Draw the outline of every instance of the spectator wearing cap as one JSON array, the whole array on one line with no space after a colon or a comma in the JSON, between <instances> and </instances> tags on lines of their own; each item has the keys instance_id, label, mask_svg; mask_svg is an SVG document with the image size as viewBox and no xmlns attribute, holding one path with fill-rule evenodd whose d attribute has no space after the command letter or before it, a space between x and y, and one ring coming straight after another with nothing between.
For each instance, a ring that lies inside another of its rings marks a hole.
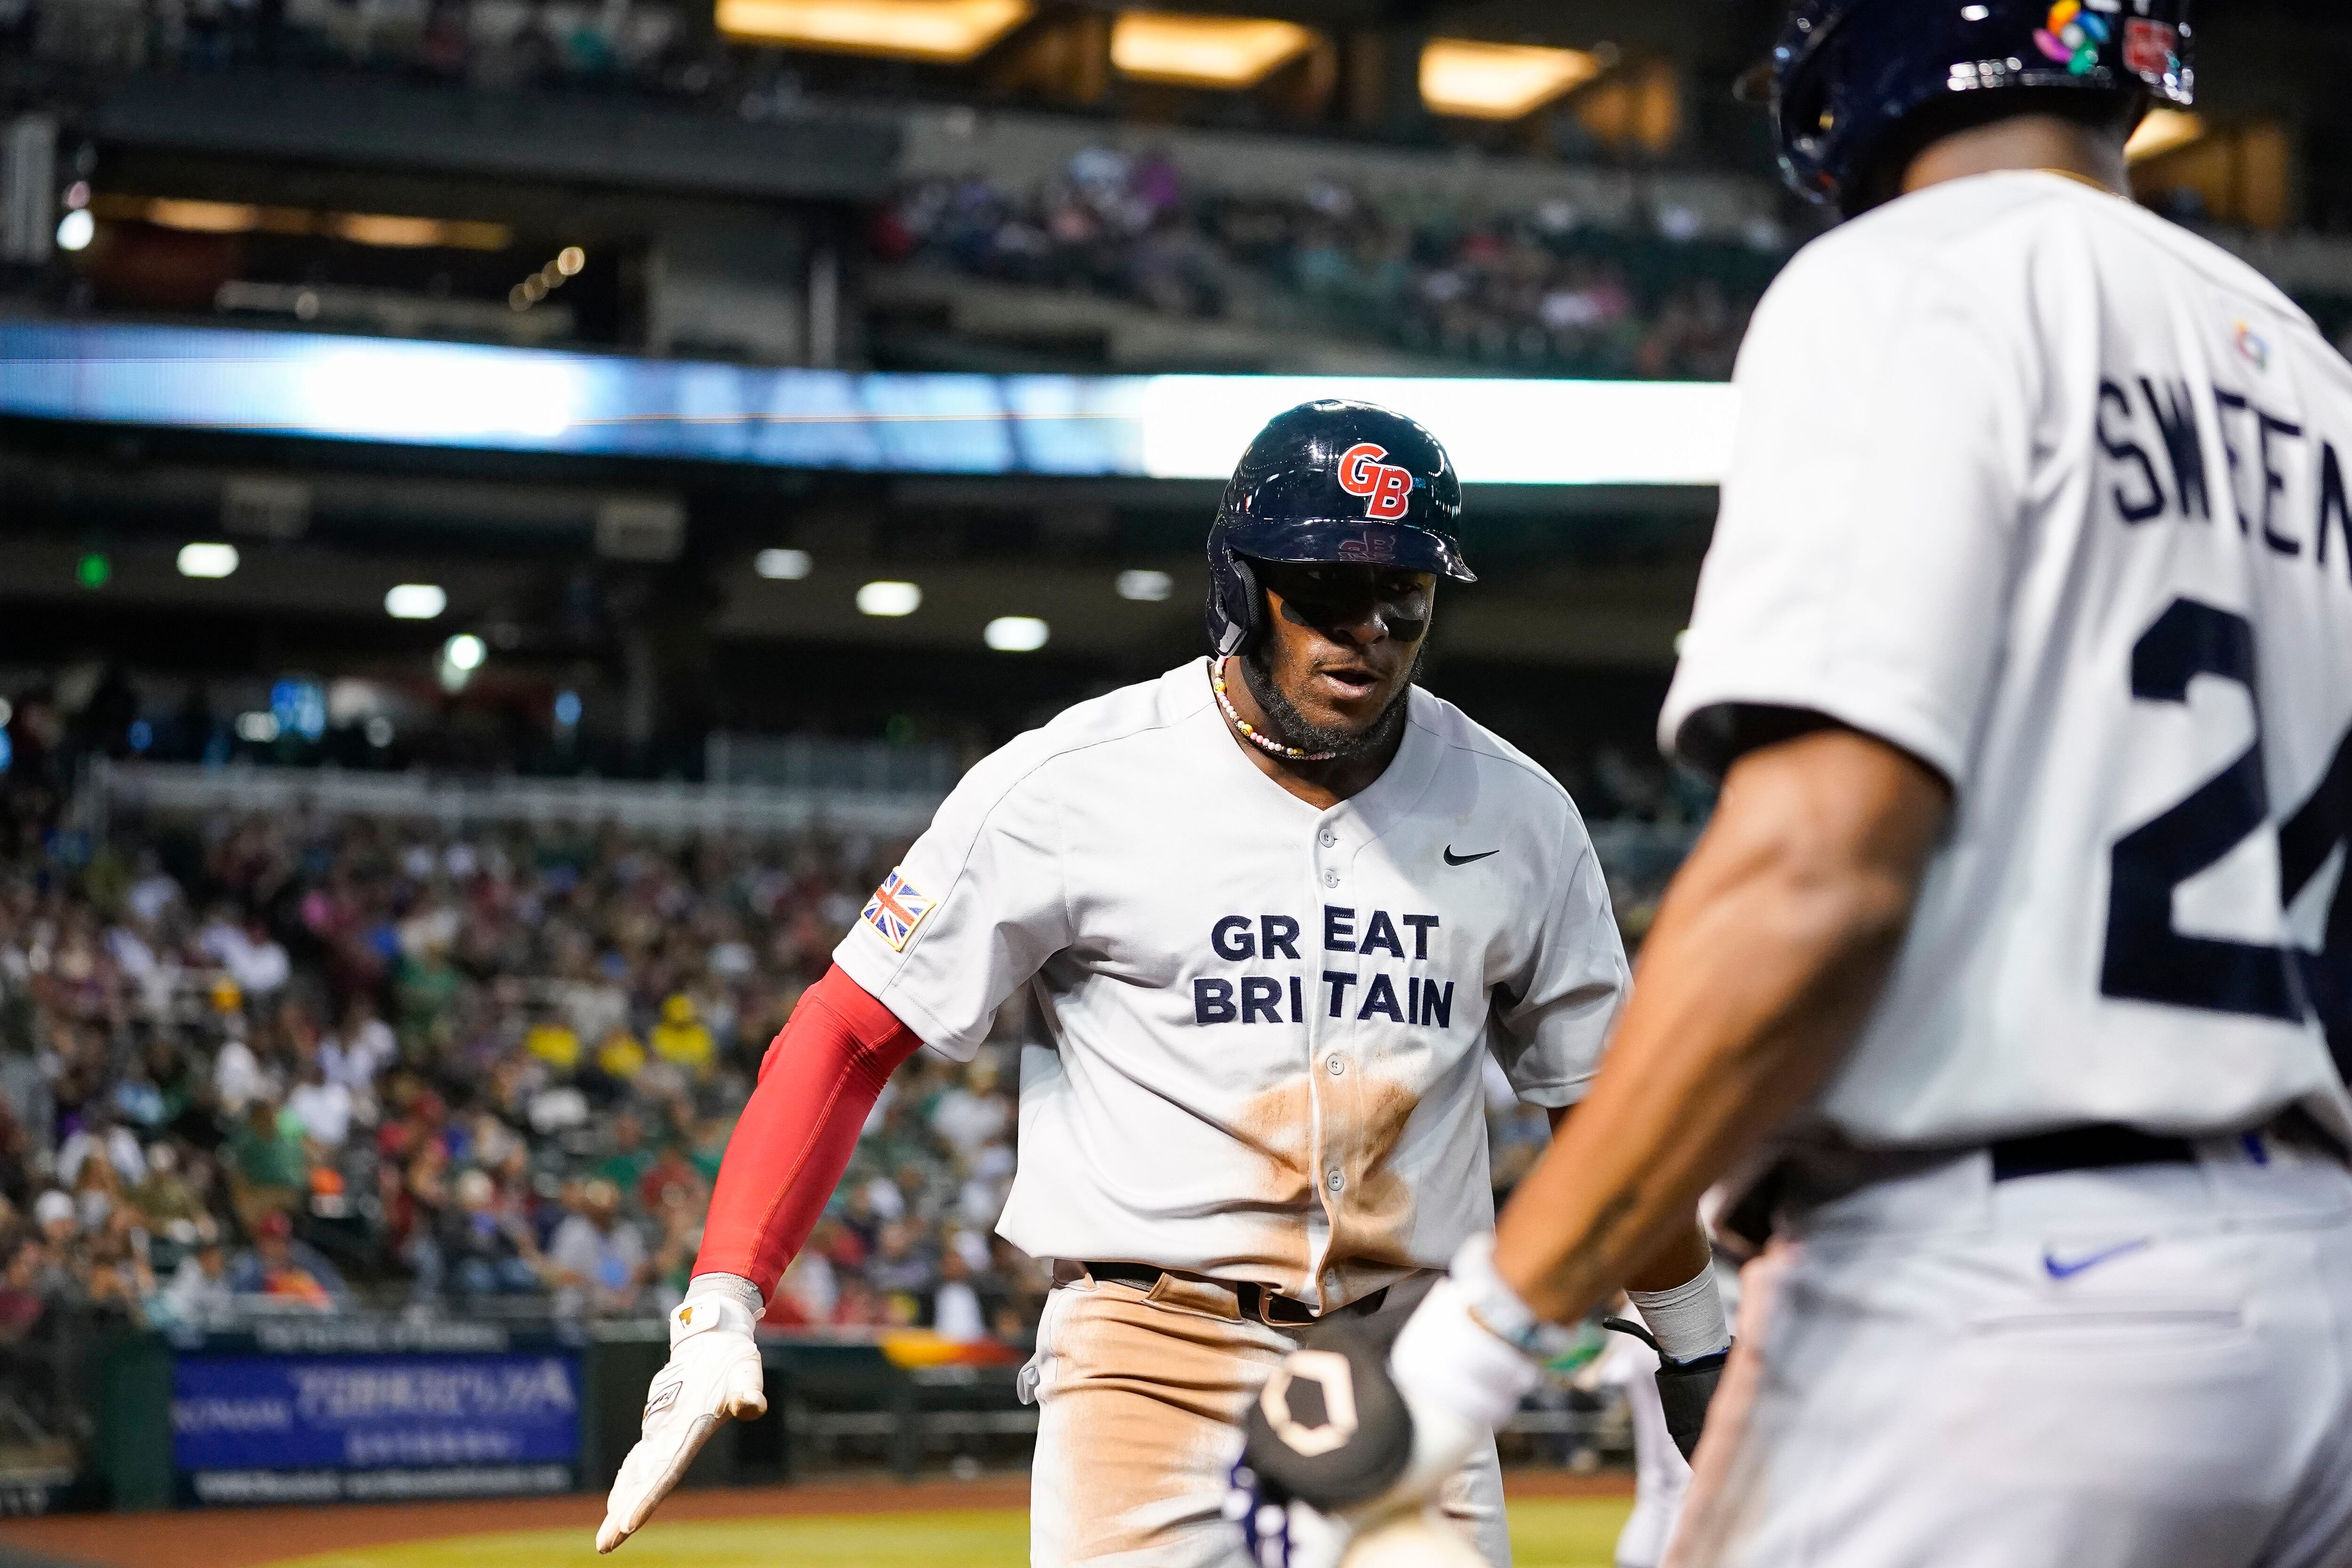
<instances>
[{"instance_id":1,"label":"spectator wearing cap","mask_svg":"<svg viewBox=\"0 0 2352 1568\"><path fill-rule=\"evenodd\" d=\"M441 1268L459 1293L472 1297L532 1293L543 1288L537 1268L538 1247L527 1226L500 1205L496 1181L483 1169L468 1169L461 1173L453 1185L455 1202L443 1210L436 1236Z\"/></svg>"},{"instance_id":2,"label":"spectator wearing cap","mask_svg":"<svg viewBox=\"0 0 2352 1568\"><path fill-rule=\"evenodd\" d=\"M231 1281L229 1252L217 1235L204 1237L183 1258L173 1276L158 1294L156 1317L169 1323L198 1326L230 1319L236 1312L236 1292Z\"/></svg>"},{"instance_id":3,"label":"spectator wearing cap","mask_svg":"<svg viewBox=\"0 0 2352 1568\"><path fill-rule=\"evenodd\" d=\"M264 1214L254 1226L252 1247L237 1256L228 1274L230 1288L236 1295L260 1298L281 1306L323 1311L333 1310L347 1303L349 1291L337 1271L316 1249L293 1236L290 1218L281 1211Z\"/></svg>"},{"instance_id":4,"label":"spectator wearing cap","mask_svg":"<svg viewBox=\"0 0 2352 1568\"><path fill-rule=\"evenodd\" d=\"M81 1229L75 1199L65 1191L52 1187L41 1193L33 1205L33 1218L41 1240L54 1252L61 1252L73 1245Z\"/></svg>"},{"instance_id":5,"label":"spectator wearing cap","mask_svg":"<svg viewBox=\"0 0 2352 1568\"><path fill-rule=\"evenodd\" d=\"M621 1214L621 1189L611 1180L599 1176L579 1184L572 1210L555 1229L547 1248L542 1272L557 1291L557 1310L562 1315L615 1316L634 1310L648 1273L648 1256L643 1234Z\"/></svg>"}]
</instances>

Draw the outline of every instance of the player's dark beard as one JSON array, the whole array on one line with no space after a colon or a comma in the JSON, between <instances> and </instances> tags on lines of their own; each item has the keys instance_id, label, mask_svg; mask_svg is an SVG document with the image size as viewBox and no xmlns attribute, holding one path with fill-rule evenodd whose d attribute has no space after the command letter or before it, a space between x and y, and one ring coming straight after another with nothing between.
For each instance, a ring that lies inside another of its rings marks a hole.
<instances>
[{"instance_id":1,"label":"player's dark beard","mask_svg":"<svg viewBox=\"0 0 2352 1568\"><path fill-rule=\"evenodd\" d=\"M1307 753L1329 753L1334 761L1352 760L1381 752L1397 739L1407 716L1409 693L1420 675L1426 644L1414 654L1412 665L1390 701L1376 719L1360 732L1313 724L1281 692L1266 662L1265 647L1253 649L1239 660L1244 682L1273 731L1289 745Z\"/></svg>"}]
</instances>

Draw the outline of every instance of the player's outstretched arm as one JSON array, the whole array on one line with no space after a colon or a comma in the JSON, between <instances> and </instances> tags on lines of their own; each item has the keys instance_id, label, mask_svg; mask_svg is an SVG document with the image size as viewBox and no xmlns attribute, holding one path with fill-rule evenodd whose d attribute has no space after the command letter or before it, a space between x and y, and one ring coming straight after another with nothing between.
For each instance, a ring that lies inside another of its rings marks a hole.
<instances>
[{"instance_id":1,"label":"player's outstretched arm","mask_svg":"<svg viewBox=\"0 0 2352 1568\"><path fill-rule=\"evenodd\" d=\"M695 1272L685 1300L670 1315L671 1357L651 1384L640 1438L620 1468L596 1541L599 1552L610 1552L644 1524L723 1420L754 1418L767 1408L753 1327L785 1266L805 1241L850 1160L860 1130L888 1077L922 1042L836 966L805 994L763 1059L758 1085L731 1136L715 1187Z\"/></svg>"},{"instance_id":2,"label":"player's outstretched arm","mask_svg":"<svg viewBox=\"0 0 2352 1568\"><path fill-rule=\"evenodd\" d=\"M1302 1506L1318 1516L1317 1539L1336 1538L1428 1497L1534 1384L1547 1338L1638 1273L1654 1284L1696 1260L1687 1240L1691 1213L1706 1187L1816 1089L1867 1013L1899 944L1949 796L1942 779L1902 752L1847 730L1820 730L1752 752L1732 769L1716 817L1666 897L1595 1086L1513 1197L1495 1239L1475 1238L1412 1315L1386 1360L1295 1352L1267 1387L1304 1381L1348 1384L1353 1430L1306 1429L1262 1399L1250 1414L1244 1485L1292 1520ZM1261 1558L1297 1563L1288 1538Z\"/></svg>"},{"instance_id":3,"label":"player's outstretched arm","mask_svg":"<svg viewBox=\"0 0 2352 1568\"><path fill-rule=\"evenodd\" d=\"M1921 878L1949 807L1943 778L1905 752L1846 729L1823 729L1751 752L1730 768L1716 816L1666 895L1644 947L1633 993L1591 1093L1513 1197L1498 1223L1495 1268L1541 1319L1564 1322L1588 1310L1682 1226L1702 1192L1816 1090L1869 1012L1902 941Z\"/></svg>"}]
</instances>

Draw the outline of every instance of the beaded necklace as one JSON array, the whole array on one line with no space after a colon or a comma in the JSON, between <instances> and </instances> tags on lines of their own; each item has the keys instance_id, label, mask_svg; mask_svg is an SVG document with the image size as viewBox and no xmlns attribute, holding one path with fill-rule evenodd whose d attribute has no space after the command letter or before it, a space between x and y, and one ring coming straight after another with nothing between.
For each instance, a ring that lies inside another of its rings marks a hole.
<instances>
[{"instance_id":1,"label":"beaded necklace","mask_svg":"<svg viewBox=\"0 0 2352 1568\"><path fill-rule=\"evenodd\" d=\"M1223 661L1211 666L1210 680L1218 702L1228 721L1244 739L1268 753L1289 760L1307 762L1334 761L1339 754L1335 752L1309 753L1298 748L1284 745L1259 733L1254 726L1241 718L1227 693L1227 686L1223 672Z\"/></svg>"}]
</instances>

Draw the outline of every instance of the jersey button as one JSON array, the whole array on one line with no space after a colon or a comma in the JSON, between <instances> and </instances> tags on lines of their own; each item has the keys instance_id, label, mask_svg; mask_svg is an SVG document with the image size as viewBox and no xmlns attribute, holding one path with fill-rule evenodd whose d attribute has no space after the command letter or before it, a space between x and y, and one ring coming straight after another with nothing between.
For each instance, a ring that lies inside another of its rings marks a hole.
<instances>
[{"instance_id":1,"label":"jersey button","mask_svg":"<svg viewBox=\"0 0 2352 1568\"><path fill-rule=\"evenodd\" d=\"M1328 868L1324 871L1323 878L1324 884L1329 888L1337 888L1339 884L1340 879L1339 874L1336 868Z\"/></svg>"},{"instance_id":2,"label":"jersey button","mask_svg":"<svg viewBox=\"0 0 2352 1568\"><path fill-rule=\"evenodd\" d=\"M1321 830L1318 836L1318 842L1327 848L1335 847L1338 841L1338 837L1335 831L1327 826Z\"/></svg>"},{"instance_id":3,"label":"jersey button","mask_svg":"<svg viewBox=\"0 0 2352 1568\"><path fill-rule=\"evenodd\" d=\"M1335 1168L1327 1173L1327 1185L1329 1191L1336 1194L1344 1190L1346 1180L1343 1172Z\"/></svg>"},{"instance_id":4,"label":"jersey button","mask_svg":"<svg viewBox=\"0 0 2352 1568\"><path fill-rule=\"evenodd\" d=\"M1334 1054L1327 1059L1327 1071L1333 1077L1343 1076L1346 1070L1345 1059Z\"/></svg>"}]
</instances>

